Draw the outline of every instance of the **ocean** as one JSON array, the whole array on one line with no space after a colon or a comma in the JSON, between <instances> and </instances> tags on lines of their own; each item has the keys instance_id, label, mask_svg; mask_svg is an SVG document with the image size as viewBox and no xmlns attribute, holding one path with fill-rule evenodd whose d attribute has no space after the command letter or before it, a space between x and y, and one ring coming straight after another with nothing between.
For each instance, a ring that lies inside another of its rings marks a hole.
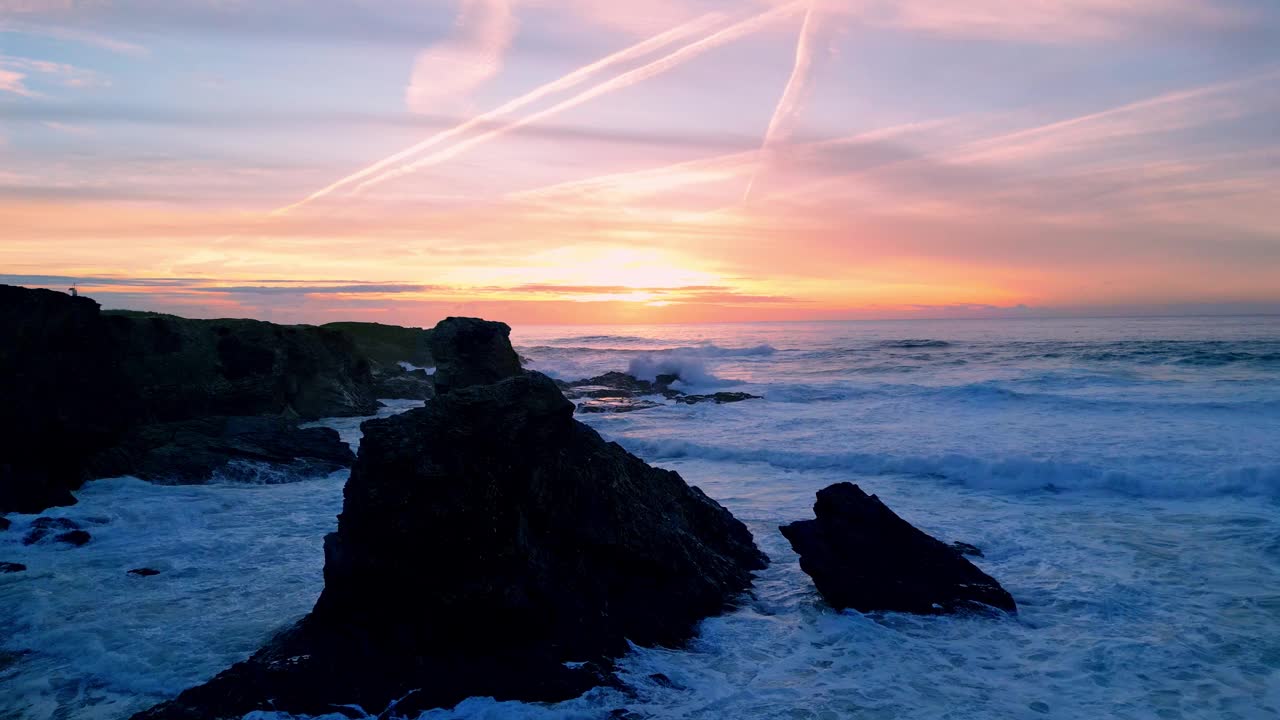
<instances>
[{"instance_id":1,"label":"ocean","mask_svg":"<svg viewBox=\"0 0 1280 720\"><path fill-rule=\"evenodd\" d=\"M514 328L513 341L531 368L568 380L620 369L644 378L676 371L689 391L744 390L764 398L731 404L668 405L632 413L578 416L648 462L676 470L747 523L772 562L738 609L705 622L697 639L682 649L636 648L619 663L632 691L603 689L551 706L475 699L425 718L606 718L620 708L648 718L921 718L1280 718L1280 317L1221 318L977 320ZM0 560L26 563L28 572L0 576L0 717L30 720L116 720L158 702L250 655L273 633L307 613L322 587L322 535L334 528L346 473L298 483L168 487L126 478L90 482L75 506L45 513L84 522L95 540L81 549L21 545L21 530L34 516L11 516L16 528L0 534ZM901 516L944 541L972 542L986 553L974 561L1013 593L1021 612L1005 618L838 614L823 605L776 526L810 516L815 490L845 479L877 494ZM359 419L327 421L357 443ZM135 566L162 570L153 578L127 576Z\"/></svg>"}]
</instances>

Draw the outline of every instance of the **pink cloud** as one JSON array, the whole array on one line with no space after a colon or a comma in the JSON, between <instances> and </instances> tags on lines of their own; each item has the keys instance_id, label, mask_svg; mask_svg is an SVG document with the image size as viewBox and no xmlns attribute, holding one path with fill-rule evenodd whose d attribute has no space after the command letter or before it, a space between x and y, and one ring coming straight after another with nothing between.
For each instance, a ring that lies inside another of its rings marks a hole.
<instances>
[{"instance_id":1,"label":"pink cloud","mask_svg":"<svg viewBox=\"0 0 1280 720\"><path fill-rule=\"evenodd\" d=\"M514 11L510 0L463 0L453 34L446 40L420 53L416 59L406 96L407 105L410 110L421 113L439 113L443 109L465 102L468 95L496 75L502 68L503 58L516 29Z\"/></svg>"}]
</instances>

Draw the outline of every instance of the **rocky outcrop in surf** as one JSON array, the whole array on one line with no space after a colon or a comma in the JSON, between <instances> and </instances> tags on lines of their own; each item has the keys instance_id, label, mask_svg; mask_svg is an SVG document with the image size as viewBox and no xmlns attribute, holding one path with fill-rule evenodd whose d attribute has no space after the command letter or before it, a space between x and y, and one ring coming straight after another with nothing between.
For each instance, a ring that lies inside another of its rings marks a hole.
<instances>
[{"instance_id":1,"label":"rocky outcrop in surf","mask_svg":"<svg viewBox=\"0 0 1280 720\"><path fill-rule=\"evenodd\" d=\"M523 373L520 360L510 343L510 327L504 323L464 317L450 317L439 322L431 332L431 352L436 365L434 379L436 392L442 394L474 385L490 384Z\"/></svg>"},{"instance_id":2,"label":"rocky outcrop in surf","mask_svg":"<svg viewBox=\"0 0 1280 720\"><path fill-rule=\"evenodd\" d=\"M566 699L609 680L611 660L626 652L629 641L644 645L676 645L690 638L701 618L720 613L767 563L742 522L673 472L652 467L573 419L573 406L550 379L538 373L521 373L492 384L457 385L423 408L368 423L348 487L338 529L325 540L325 588L312 613L249 659L137 718L238 718L258 708L317 714L347 703L377 710L402 697L395 712L412 716L420 709L451 706L471 695L544 702ZM464 367L453 378L474 377Z\"/></svg>"},{"instance_id":3,"label":"rocky outcrop in surf","mask_svg":"<svg viewBox=\"0 0 1280 720\"><path fill-rule=\"evenodd\" d=\"M168 423L150 424L134 429L114 447L90 459L87 472L94 477L132 476L162 484L200 484L215 480L266 482L327 474L352 465L356 456L333 428L321 427L301 428L293 421L277 416L223 417L218 416Z\"/></svg>"},{"instance_id":4,"label":"rocky outcrop in surf","mask_svg":"<svg viewBox=\"0 0 1280 720\"><path fill-rule=\"evenodd\" d=\"M846 482L832 485L818 492L814 520L796 521L779 529L800 556L800 568L811 577L822 596L836 609L852 608L860 612L891 611L924 614L942 614L993 608L1016 613L1016 602L999 583L968 561L954 548L926 534L899 517L874 495L868 495L856 485Z\"/></svg>"},{"instance_id":5,"label":"rocky outcrop in surf","mask_svg":"<svg viewBox=\"0 0 1280 720\"><path fill-rule=\"evenodd\" d=\"M143 426L219 416L277 415L305 419L373 414L376 409L369 362L357 352L351 339L338 331L306 326L284 326L249 320L192 320L148 313L102 312L93 300L49 291L0 285L0 398L0 512L38 512L51 506L75 503L71 492L92 476L90 460L115 447Z\"/></svg>"},{"instance_id":6,"label":"rocky outcrop in surf","mask_svg":"<svg viewBox=\"0 0 1280 720\"><path fill-rule=\"evenodd\" d=\"M621 413L660 407L663 403L641 398L647 395L659 395L679 403L691 405L707 402L722 404L762 398L745 392L718 392L711 394L689 394L670 386L681 379L679 375L673 374L657 375L654 381L647 381L622 372L609 372L595 377L571 382L555 381L566 397L572 400L580 400L577 412L590 413Z\"/></svg>"},{"instance_id":7,"label":"rocky outcrop in surf","mask_svg":"<svg viewBox=\"0 0 1280 720\"><path fill-rule=\"evenodd\" d=\"M434 381L426 370L420 368L409 370L397 365L379 367L374 371L373 391L376 397L387 399L404 399L427 400L435 396Z\"/></svg>"}]
</instances>

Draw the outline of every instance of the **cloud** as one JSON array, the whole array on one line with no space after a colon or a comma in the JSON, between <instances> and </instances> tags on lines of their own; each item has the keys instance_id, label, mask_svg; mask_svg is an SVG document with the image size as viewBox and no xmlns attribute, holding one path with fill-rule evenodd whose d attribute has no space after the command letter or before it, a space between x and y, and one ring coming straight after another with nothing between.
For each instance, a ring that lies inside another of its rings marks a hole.
<instances>
[{"instance_id":1,"label":"cloud","mask_svg":"<svg viewBox=\"0 0 1280 720\"><path fill-rule=\"evenodd\" d=\"M364 283L360 284L330 285L315 285L297 284L286 286L276 286L214 285L190 287L187 289L194 292L240 295L307 295L398 294L423 293L444 289L439 286L408 284L391 284Z\"/></svg>"},{"instance_id":2,"label":"cloud","mask_svg":"<svg viewBox=\"0 0 1280 720\"><path fill-rule=\"evenodd\" d=\"M8 92L30 98L39 98L41 94L30 89L26 83L37 77L46 76L65 87L82 88L105 85L106 81L97 73L68 64L2 54L0 54L0 92Z\"/></svg>"},{"instance_id":3,"label":"cloud","mask_svg":"<svg viewBox=\"0 0 1280 720\"><path fill-rule=\"evenodd\" d=\"M483 128L542 99L576 86L617 64L640 58L688 35L699 32L716 21L716 16L707 16L662 33L584 66L505 103L499 107L430 137L338 180L295 203L275 210L273 214L282 215L329 195L349 185L386 171L397 163L404 162L438 145L454 140L473 130ZM501 131L506 126L496 126L487 131L492 133Z\"/></svg>"},{"instance_id":4,"label":"cloud","mask_svg":"<svg viewBox=\"0 0 1280 720\"><path fill-rule=\"evenodd\" d=\"M36 94L27 88L24 83L26 76L25 74L0 68L0 92L7 92L26 97L36 97Z\"/></svg>"},{"instance_id":5,"label":"cloud","mask_svg":"<svg viewBox=\"0 0 1280 720\"><path fill-rule=\"evenodd\" d=\"M423 51L417 56L406 95L406 104L411 111L421 113L438 113L444 108L462 106L472 92L496 75L502 68L503 57L515 32L516 24L512 3L508 0L463 0L454 31L449 38Z\"/></svg>"},{"instance_id":6,"label":"cloud","mask_svg":"<svg viewBox=\"0 0 1280 720\"><path fill-rule=\"evenodd\" d=\"M430 155L383 172L356 185L356 192L364 191L376 185L452 159L477 146L530 124L540 122L597 98L635 85L665 73L690 61L706 52L760 31L774 22L798 11L802 5L797 1L747 18L690 43L658 59L608 80L550 107L512 122L508 125L465 140Z\"/></svg>"}]
</instances>

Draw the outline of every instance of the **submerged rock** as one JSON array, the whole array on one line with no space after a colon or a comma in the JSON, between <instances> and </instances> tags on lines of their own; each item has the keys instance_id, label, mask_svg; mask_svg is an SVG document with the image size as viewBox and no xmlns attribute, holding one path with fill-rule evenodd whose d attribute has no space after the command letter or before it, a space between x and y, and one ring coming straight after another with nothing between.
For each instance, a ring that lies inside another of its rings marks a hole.
<instances>
[{"instance_id":1,"label":"submerged rock","mask_svg":"<svg viewBox=\"0 0 1280 720\"><path fill-rule=\"evenodd\" d=\"M76 522L66 518L40 517L33 521L29 530L23 541L23 545L31 545L41 541L52 535L70 531L80 530L81 526Z\"/></svg>"},{"instance_id":2,"label":"submerged rock","mask_svg":"<svg viewBox=\"0 0 1280 720\"><path fill-rule=\"evenodd\" d=\"M160 571L150 568L137 568L129 570L127 574L140 577L151 577L160 574Z\"/></svg>"},{"instance_id":3,"label":"submerged rock","mask_svg":"<svg viewBox=\"0 0 1280 720\"><path fill-rule=\"evenodd\" d=\"M4 531L8 530L11 526L11 521L4 517L0 517L0 531Z\"/></svg>"},{"instance_id":4,"label":"submerged rock","mask_svg":"<svg viewBox=\"0 0 1280 720\"><path fill-rule=\"evenodd\" d=\"M504 323L461 317L449 317L437 324L431 332L431 352L436 364L434 379L436 393L443 394L474 385L493 383L523 373L520 361L509 341L510 327Z\"/></svg>"},{"instance_id":5,"label":"submerged rock","mask_svg":"<svg viewBox=\"0 0 1280 720\"><path fill-rule=\"evenodd\" d=\"M72 530L67 532L61 533L54 537L55 541L79 547L88 543L91 539L91 535L87 531L81 530Z\"/></svg>"},{"instance_id":6,"label":"submerged rock","mask_svg":"<svg viewBox=\"0 0 1280 720\"><path fill-rule=\"evenodd\" d=\"M581 413L623 413L659 407L662 403L640 399L620 397L605 397L597 399L588 399L578 405L577 411Z\"/></svg>"},{"instance_id":7,"label":"submerged rock","mask_svg":"<svg viewBox=\"0 0 1280 720\"><path fill-rule=\"evenodd\" d=\"M690 638L701 618L720 613L767 563L742 522L673 472L651 467L573 418L573 406L548 377L532 373L443 394L427 406L386 419L368 421L336 532L325 538L325 588L312 613L247 660L138 718L238 718L255 709L320 714L339 704L358 704L373 711L409 694L395 709L411 717L420 709L453 705L471 695L534 701L561 701L609 680L610 661L628 651L628 643L674 646Z\"/></svg>"},{"instance_id":8,"label":"submerged rock","mask_svg":"<svg viewBox=\"0 0 1280 720\"><path fill-rule=\"evenodd\" d=\"M954 548L930 536L904 521L875 496L869 496L857 486L846 482L819 490L814 508L816 519L794 522L779 529L800 556L800 568L811 577L826 601L837 609L852 608L860 612L891 611L925 614L940 614L991 607L1016 613L1015 600L993 579L956 552Z\"/></svg>"},{"instance_id":9,"label":"submerged rock","mask_svg":"<svg viewBox=\"0 0 1280 720\"><path fill-rule=\"evenodd\" d=\"M8 562L0 561L0 573L12 573L27 571L27 566L20 563Z\"/></svg>"},{"instance_id":10,"label":"submerged rock","mask_svg":"<svg viewBox=\"0 0 1280 720\"><path fill-rule=\"evenodd\" d=\"M295 422L282 417L253 416L249 417L209 417L179 422L150 425L137 429L115 448L94 458L89 465L91 472L102 477L128 475L163 484L201 484L215 479L264 481L274 477L289 480L326 474L352 465L356 456L341 440L336 430L326 427L300 428ZM269 471L265 477L260 471L265 466Z\"/></svg>"},{"instance_id":11,"label":"submerged rock","mask_svg":"<svg viewBox=\"0 0 1280 720\"><path fill-rule=\"evenodd\" d=\"M680 379L677 375L660 375L652 382L619 372L609 372L595 377L571 382L555 381L568 399L587 399L579 407L579 412L598 413L629 412L657 407L662 403L645 400L629 400L638 396L651 395L661 395L670 400L690 405L706 402L721 404L761 398L744 392L717 392L713 394L697 394L691 395L669 386Z\"/></svg>"},{"instance_id":12,"label":"submerged rock","mask_svg":"<svg viewBox=\"0 0 1280 720\"><path fill-rule=\"evenodd\" d=\"M690 405L708 401L719 404L739 402L752 399L762 399L762 397L743 392L715 392L717 393L706 395L679 395L673 398L675 401Z\"/></svg>"}]
</instances>

